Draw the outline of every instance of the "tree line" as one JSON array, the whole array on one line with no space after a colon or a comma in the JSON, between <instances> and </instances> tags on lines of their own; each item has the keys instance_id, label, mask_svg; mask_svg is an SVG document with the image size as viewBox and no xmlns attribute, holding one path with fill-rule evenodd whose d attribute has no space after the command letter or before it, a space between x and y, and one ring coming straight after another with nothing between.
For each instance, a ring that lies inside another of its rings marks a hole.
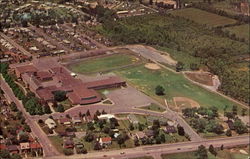
<instances>
[{"instance_id":1,"label":"tree line","mask_svg":"<svg viewBox=\"0 0 250 159\"><path fill-rule=\"evenodd\" d=\"M12 90L14 94L18 99L22 101L23 104L26 111L30 113L30 115L37 115L50 114L51 112L51 111L47 103L45 102L43 102L36 97L35 98L35 94L31 92L29 92L25 95L23 91L18 84L15 83L15 78L17 78L13 75L8 73L8 68L9 68L7 63L1 63L0 66L0 71L3 77L8 84Z\"/></svg>"}]
</instances>

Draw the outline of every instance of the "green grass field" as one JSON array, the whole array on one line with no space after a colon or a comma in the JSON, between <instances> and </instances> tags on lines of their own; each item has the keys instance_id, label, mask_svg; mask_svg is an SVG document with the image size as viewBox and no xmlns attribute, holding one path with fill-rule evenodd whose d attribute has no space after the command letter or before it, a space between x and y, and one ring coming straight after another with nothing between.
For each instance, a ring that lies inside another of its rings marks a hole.
<instances>
[{"instance_id":1,"label":"green grass field","mask_svg":"<svg viewBox=\"0 0 250 159\"><path fill-rule=\"evenodd\" d=\"M208 107L209 106L216 106L221 112L226 104L230 107L235 104L236 104L220 96L206 90L198 86L193 84L189 81L181 74L176 74L165 69L157 70L152 71L147 69L142 65L139 66L130 68L124 70L116 71L116 73L126 79L130 83L146 94L154 98L163 104L165 97L168 101L172 101L172 97L185 97L190 98L198 102L202 106ZM158 84L165 88L165 96L155 96L155 88Z\"/></svg>"},{"instance_id":2,"label":"green grass field","mask_svg":"<svg viewBox=\"0 0 250 159\"><path fill-rule=\"evenodd\" d=\"M115 54L113 55L94 59L86 61L82 61L78 63L70 65L69 67L73 72L82 73L88 73L105 71L119 67L120 67L138 62L139 59L136 57L132 55L122 54Z\"/></svg>"},{"instance_id":3,"label":"green grass field","mask_svg":"<svg viewBox=\"0 0 250 159\"><path fill-rule=\"evenodd\" d=\"M160 112L165 112L163 111L167 110L161 107L156 104L153 103L148 106L140 107L138 108L148 110Z\"/></svg>"},{"instance_id":4,"label":"green grass field","mask_svg":"<svg viewBox=\"0 0 250 159\"><path fill-rule=\"evenodd\" d=\"M222 26L226 24L233 24L237 22L236 20L221 16L198 9L194 8L188 8L186 9L176 10L170 13L176 16L179 16L192 20L197 23L201 24L205 24L209 26L215 27L216 26Z\"/></svg>"},{"instance_id":5,"label":"green grass field","mask_svg":"<svg viewBox=\"0 0 250 159\"><path fill-rule=\"evenodd\" d=\"M57 136L50 136L48 137L57 150L61 153L63 153L63 145L62 147L63 143L63 139L61 137Z\"/></svg>"},{"instance_id":6,"label":"green grass field","mask_svg":"<svg viewBox=\"0 0 250 159\"><path fill-rule=\"evenodd\" d=\"M247 39L245 40L249 41L249 26L248 24L244 24L244 25L235 26L231 27L227 27L223 29L226 30L230 32L231 34L235 34L236 36L237 37Z\"/></svg>"}]
</instances>

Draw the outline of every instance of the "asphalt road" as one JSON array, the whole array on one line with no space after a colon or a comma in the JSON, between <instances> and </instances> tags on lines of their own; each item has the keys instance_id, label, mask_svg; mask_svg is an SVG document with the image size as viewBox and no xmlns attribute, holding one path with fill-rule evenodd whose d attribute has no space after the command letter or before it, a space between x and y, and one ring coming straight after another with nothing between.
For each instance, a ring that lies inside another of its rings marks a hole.
<instances>
[{"instance_id":1,"label":"asphalt road","mask_svg":"<svg viewBox=\"0 0 250 159\"><path fill-rule=\"evenodd\" d=\"M44 153L44 156L49 157L59 155L59 153L52 145L50 141L47 136L40 127L35 120L32 119L30 115L26 112L21 102L21 101L16 98L8 84L3 80L2 75L0 78L1 88L4 92L4 95L8 101L12 101L17 104L18 109L22 112L27 124L29 125L32 131L32 135L37 138L40 144L42 145Z\"/></svg>"},{"instance_id":2,"label":"asphalt road","mask_svg":"<svg viewBox=\"0 0 250 159\"><path fill-rule=\"evenodd\" d=\"M105 151L91 152L87 154L83 155L65 156L62 158L67 159L67 158L74 159L80 159L78 158L85 159L83 158L91 159L112 158L116 159L127 158L142 156L159 156L159 154L164 154L177 153L184 152L193 151L197 150L198 146L203 145L207 147L211 146L212 145L217 148L221 147L223 144L224 148L229 147L233 147L239 145L248 145L249 143L249 137L250 136L246 135L244 136L230 137L214 139L205 140L201 141L189 142L182 142L178 143L166 144L148 146L144 146L128 149L117 150L109 151ZM48 157L46 158L55 159L60 159L63 157L61 156L56 156L54 157Z\"/></svg>"}]
</instances>

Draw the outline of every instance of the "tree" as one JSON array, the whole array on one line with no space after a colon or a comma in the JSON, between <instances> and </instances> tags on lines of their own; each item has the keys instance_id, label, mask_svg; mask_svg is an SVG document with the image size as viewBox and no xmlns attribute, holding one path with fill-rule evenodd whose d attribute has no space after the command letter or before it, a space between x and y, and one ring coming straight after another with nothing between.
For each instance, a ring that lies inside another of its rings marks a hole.
<instances>
[{"instance_id":1,"label":"tree","mask_svg":"<svg viewBox=\"0 0 250 159\"><path fill-rule=\"evenodd\" d=\"M230 136L228 137L232 136L232 132L229 128L226 132L226 136Z\"/></svg>"},{"instance_id":2,"label":"tree","mask_svg":"<svg viewBox=\"0 0 250 159\"><path fill-rule=\"evenodd\" d=\"M66 98L66 92L64 91L55 91L54 94L54 99L59 102L66 100L67 96Z\"/></svg>"},{"instance_id":3,"label":"tree","mask_svg":"<svg viewBox=\"0 0 250 159\"><path fill-rule=\"evenodd\" d=\"M120 148L123 143L124 145L125 140L123 136L124 135L119 135L117 138L117 142L120 146Z\"/></svg>"},{"instance_id":4,"label":"tree","mask_svg":"<svg viewBox=\"0 0 250 159\"><path fill-rule=\"evenodd\" d=\"M66 156L73 155L73 150L71 149L63 149L63 152Z\"/></svg>"},{"instance_id":5,"label":"tree","mask_svg":"<svg viewBox=\"0 0 250 159\"><path fill-rule=\"evenodd\" d=\"M95 129L94 124L92 122L88 122L87 125L87 129L92 131L93 130Z\"/></svg>"},{"instance_id":6,"label":"tree","mask_svg":"<svg viewBox=\"0 0 250 159\"><path fill-rule=\"evenodd\" d=\"M244 107L241 111L241 115L244 116L246 115L247 109L245 108Z\"/></svg>"},{"instance_id":7,"label":"tree","mask_svg":"<svg viewBox=\"0 0 250 159\"><path fill-rule=\"evenodd\" d=\"M139 131L143 131L144 129L144 124L138 123L138 129Z\"/></svg>"},{"instance_id":8,"label":"tree","mask_svg":"<svg viewBox=\"0 0 250 159\"><path fill-rule=\"evenodd\" d=\"M140 144L138 139L136 137L134 140L134 144L135 146L139 146Z\"/></svg>"},{"instance_id":9,"label":"tree","mask_svg":"<svg viewBox=\"0 0 250 159\"><path fill-rule=\"evenodd\" d=\"M166 94L164 92L165 90L162 86L158 85L155 89L155 94L159 96Z\"/></svg>"},{"instance_id":10,"label":"tree","mask_svg":"<svg viewBox=\"0 0 250 159\"><path fill-rule=\"evenodd\" d=\"M19 141L22 142L28 142L29 138L28 134L26 133L22 133L24 134L20 134L19 137Z\"/></svg>"},{"instance_id":11,"label":"tree","mask_svg":"<svg viewBox=\"0 0 250 159\"><path fill-rule=\"evenodd\" d=\"M225 115L228 119L229 120L234 118L234 114L231 112L225 112L224 115L224 117Z\"/></svg>"},{"instance_id":12,"label":"tree","mask_svg":"<svg viewBox=\"0 0 250 159\"><path fill-rule=\"evenodd\" d=\"M22 157L18 154L13 154L11 157L11 159L22 159Z\"/></svg>"},{"instance_id":13,"label":"tree","mask_svg":"<svg viewBox=\"0 0 250 159\"><path fill-rule=\"evenodd\" d=\"M131 131L135 130L134 129L134 125L131 123L130 122L129 129Z\"/></svg>"},{"instance_id":14,"label":"tree","mask_svg":"<svg viewBox=\"0 0 250 159\"><path fill-rule=\"evenodd\" d=\"M17 112L18 110L16 104L13 102L11 102L10 107L12 111Z\"/></svg>"},{"instance_id":15,"label":"tree","mask_svg":"<svg viewBox=\"0 0 250 159\"><path fill-rule=\"evenodd\" d=\"M99 142L97 142L99 141L95 142L94 146L94 150L101 150L102 148Z\"/></svg>"},{"instance_id":16,"label":"tree","mask_svg":"<svg viewBox=\"0 0 250 159\"><path fill-rule=\"evenodd\" d=\"M160 124L159 120L153 120L153 122L152 129L155 130L160 128Z\"/></svg>"},{"instance_id":17,"label":"tree","mask_svg":"<svg viewBox=\"0 0 250 159\"><path fill-rule=\"evenodd\" d=\"M94 140L94 136L91 132L87 132L86 136L84 138L86 142L92 142Z\"/></svg>"},{"instance_id":18,"label":"tree","mask_svg":"<svg viewBox=\"0 0 250 159\"><path fill-rule=\"evenodd\" d=\"M0 158L3 159L10 159L10 155L8 151L6 150L0 150Z\"/></svg>"},{"instance_id":19,"label":"tree","mask_svg":"<svg viewBox=\"0 0 250 159\"><path fill-rule=\"evenodd\" d=\"M240 119L236 119L234 123L233 124L234 127L236 132L239 134L242 134L247 132L248 131L246 126L245 125Z\"/></svg>"},{"instance_id":20,"label":"tree","mask_svg":"<svg viewBox=\"0 0 250 159\"><path fill-rule=\"evenodd\" d=\"M197 64L191 63L190 65L190 69L193 70L199 70L199 68Z\"/></svg>"},{"instance_id":21,"label":"tree","mask_svg":"<svg viewBox=\"0 0 250 159\"><path fill-rule=\"evenodd\" d=\"M65 111L63 105L61 104L59 104L56 109L57 109L58 112L64 112Z\"/></svg>"},{"instance_id":22,"label":"tree","mask_svg":"<svg viewBox=\"0 0 250 159\"><path fill-rule=\"evenodd\" d=\"M89 108L86 113L86 116L90 116L90 113Z\"/></svg>"},{"instance_id":23,"label":"tree","mask_svg":"<svg viewBox=\"0 0 250 159\"><path fill-rule=\"evenodd\" d=\"M183 127L179 125L177 127L178 133L180 136L184 136L185 135L185 131Z\"/></svg>"},{"instance_id":24,"label":"tree","mask_svg":"<svg viewBox=\"0 0 250 159\"><path fill-rule=\"evenodd\" d=\"M95 114L98 116L102 115L101 114L98 109Z\"/></svg>"},{"instance_id":25,"label":"tree","mask_svg":"<svg viewBox=\"0 0 250 159\"><path fill-rule=\"evenodd\" d=\"M29 132L31 132L30 126L26 124L24 126L24 131Z\"/></svg>"},{"instance_id":26,"label":"tree","mask_svg":"<svg viewBox=\"0 0 250 159\"><path fill-rule=\"evenodd\" d=\"M233 114L236 115L237 115L238 109L239 108L235 105L233 105L232 110Z\"/></svg>"},{"instance_id":27,"label":"tree","mask_svg":"<svg viewBox=\"0 0 250 159\"><path fill-rule=\"evenodd\" d=\"M217 153L214 147L212 146L214 145L210 145L209 148L209 152L215 156L217 155Z\"/></svg>"},{"instance_id":28,"label":"tree","mask_svg":"<svg viewBox=\"0 0 250 159\"><path fill-rule=\"evenodd\" d=\"M163 143L165 143L166 142L165 135L163 134L160 135L161 141Z\"/></svg>"},{"instance_id":29,"label":"tree","mask_svg":"<svg viewBox=\"0 0 250 159\"><path fill-rule=\"evenodd\" d=\"M149 0L149 5L153 5L153 0Z\"/></svg>"},{"instance_id":30,"label":"tree","mask_svg":"<svg viewBox=\"0 0 250 159\"><path fill-rule=\"evenodd\" d=\"M51 114L52 113L50 108L46 103L46 106L45 104L43 108L45 109L43 110L45 114Z\"/></svg>"},{"instance_id":31,"label":"tree","mask_svg":"<svg viewBox=\"0 0 250 159\"><path fill-rule=\"evenodd\" d=\"M104 109L103 111L102 109L102 113L100 114L107 114Z\"/></svg>"},{"instance_id":32,"label":"tree","mask_svg":"<svg viewBox=\"0 0 250 159\"><path fill-rule=\"evenodd\" d=\"M176 72L180 72L184 67L184 64L183 63L178 61L176 65Z\"/></svg>"},{"instance_id":33,"label":"tree","mask_svg":"<svg viewBox=\"0 0 250 159\"><path fill-rule=\"evenodd\" d=\"M207 151L204 145L200 145L198 148L197 152L196 153L197 159L208 159L208 156Z\"/></svg>"}]
</instances>

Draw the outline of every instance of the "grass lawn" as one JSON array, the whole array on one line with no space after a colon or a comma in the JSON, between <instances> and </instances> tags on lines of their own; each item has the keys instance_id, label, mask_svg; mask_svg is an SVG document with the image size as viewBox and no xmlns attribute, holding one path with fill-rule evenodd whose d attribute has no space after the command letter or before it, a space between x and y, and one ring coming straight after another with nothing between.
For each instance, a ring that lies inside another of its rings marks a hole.
<instances>
[{"instance_id":1,"label":"grass lawn","mask_svg":"<svg viewBox=\"0 0 250 159\"><path fill-rule=\"evenodd\" d=\"M164 154L162 155L162 159L194 159L196 158L195 153L196 152L183 152L185 153L170 154ZM208 154L208 159L221 159L219 158L218 158L209 153Z\"/></svg>"},{"instance_id":2,"label":"grass lawn","mask_svg":"<svg viewBox=\"0 0 250 159\"><path fill-rule=\"evenodd\" d=\"M240 25L231 27L227 27L222 30L226 30L228 31L232 34L234 34L237 36L235 37L243 38L248 41L249 41L249 25L247 24L243 24L245 25Z\"/></svg>"},{"instance_id":3,"label":"grass lawn","mask_svg":"<svg viewBox=\"0 0 250 159\"><path fill-rule=\"evenodd\" d=\"M164 112L166 109L159 106L156 104L152 103L148 106L140 107L138 108L148 110L160 112Z\"/></svg>"},{"instance_id":4,"label":"grass lawn","mask_svg":"<svg viewBox=\"0 0 250 159\"><path fill-rule=\"evenodd\" d=\"M209 26L215 27L216 26L222 26L228 24L233 24L237 22L236 20L221 16L198 9L194 8L189 8L185 9L177 10L171 12L171 14L178 16L180 16L188 19L200 24L205 24Z\"/></svg>"},{"instance_id":5,"label":"grass lawn","mask_svg":"<svg viewBox=\"0 0 250 159\"><path fill-rule=\"evenodd\" d=\"M60 105L61 103L64 108L64 112L65 111L68 109L72 108L72 105L70 101L68 100L70 99L67 99L61 102L59 102Z\"/></svg>"},{"instance_id":6,"label":"grass lawn","mask_svg":"<svg viewBox=\"0 0 250 159\"><path fill-rule=\"evenodd\" d=\"M238 105L228 100L223 97L208 91L194 84L189 81L181 74L177 74L169 71L165 69L157 70L150 70L146 69L143 65L138 66L126 69L127 70L116 71L116 73L126 79L127 79L127 82L133 85L146 94L152 97L160 102L164 104L164 99L167 99L168 101L172 101L173 97L186 97L194 100L200 104L200 105L205 107L214 106L218 107L219 111L222 112L225 105L228 105L230 110L233 105ZM165 96L159 96L155 95L155 88L158 84L165 88Z\"/></svg>"},{"instance_id":7,"label":"grass lawn","mask_svg":"<svg viewBox=\"0 0 250 159\"><path fill-rule=\"evenodd\" d=\"M63 153L63 145L62 147L63 143L63 139L61 137L57 136L49 136L48 138L50 139L52 143L58 151L58 152Z\"/></svg>"},{"instance_id":8,"label":"grass lawn","mask_svg":"<svg viewBox=\"0 0 250 159\"><path fill-rule=\"evenodd\" d=\"M82 61L78 63L70 65L69 67L73 72L82 73L89 73L105 71L116 68L116 67L120 67L138 62L139 59L136 57L132 55L124 54L115 54L113 55L94 59L86 61Z\"/></svg>"}]
</instances>

